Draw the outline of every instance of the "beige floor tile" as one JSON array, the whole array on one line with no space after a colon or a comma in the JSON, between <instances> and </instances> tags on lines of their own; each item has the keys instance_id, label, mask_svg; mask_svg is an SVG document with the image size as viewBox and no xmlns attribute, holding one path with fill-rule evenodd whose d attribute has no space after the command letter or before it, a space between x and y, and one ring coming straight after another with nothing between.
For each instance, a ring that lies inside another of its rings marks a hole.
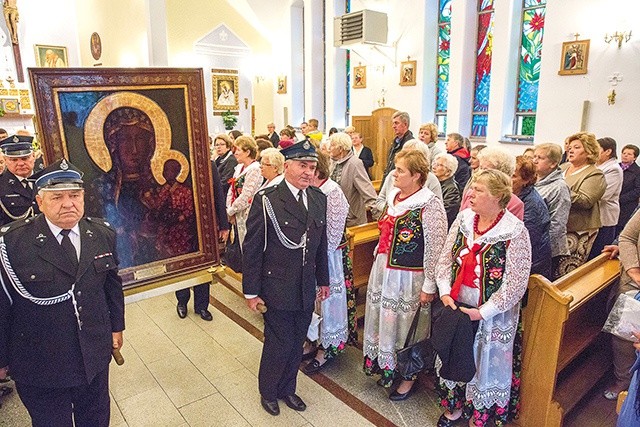
<instances>
[{"instance_id":1,"label":"beige floor tile","mask_svg":"<svg viewBox=\"0 0 640 427\"><path fill-rule=\"evenodd\" d=\"M129 342L144 363L148 364L168 356L181 353L179 349L162 331L157 325L153 324L146 327L143 332L137 333L129 336Z\"/></svg>"},{"instance_id":2,"label":"beige floor tile","mask_svg":"<svg viewBox=\"0 0 640 427\"><path fill-rule=\"evenodd\" d=\"M211 381L215 378L223 376L241 369L243 369L243 365L213 339L207 335L206 339L195 341L191 341L183 344L179 347L187 357L206 378Z\"/></svg>"},{"instance_id":3,"label":"beige floor tile","mask_svg":"<svg viewBox=\"0 0 640 427\"><path fill-rule=\"evenodd\" d=\"M187 358L184 354L180 354L170 356L149 364L148 368L176 407L181 407L201 399L214 393L216 393L216 389L212 385Z\"/></svg>"},{"instance_id":4,"label":"beige floor tile","mask_svg":"<svg viewBox=\"0 0 640 427\"><path fill-rule=\"evenodd\" d=\"M265 412L260 403L260 396L258 390L257 378L252 373L245 369L215 379L214 384L224 398L253 426L293 426L297 427L308 423L299 413L290 409L281 401L280 406L281 412L279 416L274 417Z\"/></svg>"},{"instance_id":5,"label":"beige floor tile","mask_svg":"<svg viewBox=\"0 0 640 427\"><path fill-rule=\"evenodd\" d=\"M262 353L262 349L256 351L248 352L245 354L237 357L238 362L239 362L252 373L257 376L259 371L259 367Z\"/></svg>"},{"instance_id":6,"label":"beige floor tile","mask_svg":"<svg viewBox=\"0 0 640 427\"><path fill-rule=\"evenodd\" d=\"M181 414L186 420L189 426L194 427L207 427L215 425L230 427L242 427L250 425L233 407L221 394L217 393L185 406L180 409Z\"/></svg>"},{"instance_id":7,"label":"beige floor tile","mask_svg":"<svg viewBox=\"0 0 640 427\"><path fill-rule=\"evenodd\" d=\"M126 424L123 416L117 404L112 395L110 395L110 426L117 425L124 425Z\"/></svg>"},{"instance_id":8,"label":"beige floor tile","mask_svg":"<svg viewBox=\"0 0 640 427\"><path fill-rule=\"evenodd\" d=\"M216 321L200 324L200 327L213 338L233 356L238 357L252 351L262 350L262 343L230 319L217 311L215 315Z\"/></svg>"},{"instance_id":9,"label":"beige floor tile","mask_svg":"<svg viewBox=\"0 0 640 427\"><path fill-rule=\"evenodd\" d=\"M129 427L143 427L158 426L171 427L184 425L185 421L183 417L160 387L158 387L124 400L120 403L120 407L125 420Z\"/></svg>"},{"instance_id":10,"label":"beige floor tile","mask_svg":"<svg viewBox=\"0 0 640 427\"><path fill-rule=\"evenodd\" d=\"M126 339L121 351L125 361L124 365L119 366L114 363L110 363L110 390L114 398L117 402L139 394L159 386L157 382L130 344Z\"/></svg>"}]
</instances>

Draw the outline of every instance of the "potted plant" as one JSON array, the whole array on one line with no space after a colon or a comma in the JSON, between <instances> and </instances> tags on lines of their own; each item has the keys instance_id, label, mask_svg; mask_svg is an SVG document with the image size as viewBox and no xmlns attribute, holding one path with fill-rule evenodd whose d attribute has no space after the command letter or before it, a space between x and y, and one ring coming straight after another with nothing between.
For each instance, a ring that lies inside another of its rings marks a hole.
<instances>
[{"instance_id":1,"label":"potted plant","mask_svg":"<svg viewBox=\"0 0 640 427\"><path fill-rule=\"evenodd\" d=\"M238 119L239 118L235 115L229 110L226 110L228 111L222 113L222 117L225 129L228 130L232 130L236 124Z\"/></svg>"}]
</instances>

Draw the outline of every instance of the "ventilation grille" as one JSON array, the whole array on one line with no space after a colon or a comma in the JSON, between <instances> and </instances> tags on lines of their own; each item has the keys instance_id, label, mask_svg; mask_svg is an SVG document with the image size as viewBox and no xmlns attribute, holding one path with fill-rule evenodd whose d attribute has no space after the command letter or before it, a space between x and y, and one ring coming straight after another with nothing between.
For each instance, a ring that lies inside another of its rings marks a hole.
<instances>
[{"instance_id":1,"label":"ventilation grille","mask_svg":"<svg viewBox=\"0 0 640 427\"><path fill-rule=\"evenodd\" d=\"M387 22L387 14L369 10L363 10L344 15L334 18L334 46L337 47L359 43L372 44L386 44L388 27Z\"/></svg>"}]
</instances>

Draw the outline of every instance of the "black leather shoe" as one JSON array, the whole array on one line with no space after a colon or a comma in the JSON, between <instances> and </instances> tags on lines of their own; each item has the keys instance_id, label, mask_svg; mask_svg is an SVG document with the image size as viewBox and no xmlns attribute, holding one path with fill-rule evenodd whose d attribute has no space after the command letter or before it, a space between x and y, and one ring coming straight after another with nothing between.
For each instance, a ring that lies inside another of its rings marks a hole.
<instances>
[{"instance_id":1,"label":"black leather shoe","mask_svg":"<svg viewBox=\"0 0 640 427\"><path fill-rule=\"evenodd\" d=\"M198 312L201 318L206 321L212 321L212 315L207 309L203 309Z\"/></svg>"},{"instance_id":2,"label":"black leather shoe","mask_svg":"<svg viewBox=\"0 0 640 427\"><path fill-rule=\"evenodd\" d=\"M265 410L267 412L271 415L275 416L279 415L280 411L279 406L277 400L272 400L274 401L267 400L261 397L261 404L262 406Z\"/></svg>"},{"instance_id":3,"label":"black leather shoe","mask_svg":"<svg viewBox=\"0 0 640 427\"><path fill-rule=\"evenodd\" d=\"M177 307L177 312L179 317L183 319L187 317L187 306L185 305L178 304Z\"/></svg>"},{"instance_id":4,"label":"black leather shoe","mask_svg":"<svg viewBox=\"0 0 640 427\"><path fill-rule=\"evenodd\" d=\"M287 406L294 410L299 411L303 411L306 409L306 405L302 400L300 397L295 394L291 394L293 395L285 396L283 399Z\"/></svg>"},{"instance_id":5,"label":"black leather shoe","mask_svg":"<svg viewBox=\"0 0 640 427\"><path fill-rule=\"evenodd\" d=\"M312 375L319 372L329 363L331 359L329 359L325 360L325 362L321 364L317 359L313 359L312 361L305 366L302 370L306 375Z\"/></svg>"},{"instance_id":6,"label":"black leather shoe","mask_svg":"<svg viewBox=\"0 0 640 427\"><path fill-rule=\"evenodd\" d=\"M309 360L314 358L316 355L318 350L317 347L311 351L307 353L303 353L302 360L303 361Z\"/></svg>"},{"instance_id":7,"label":"black leather shoe","mask_svg":"<svg viewBox=\"0 0 640 427\"><path fill-rule=\"evenodd\" d=\"M397 390L393 391L389 396L389 399L393 401L402 401L407 399L413 393L416 386L415 387L415 383L411 388L410 390L405 393L398 393Z\"/></svg>"}]
</instances>

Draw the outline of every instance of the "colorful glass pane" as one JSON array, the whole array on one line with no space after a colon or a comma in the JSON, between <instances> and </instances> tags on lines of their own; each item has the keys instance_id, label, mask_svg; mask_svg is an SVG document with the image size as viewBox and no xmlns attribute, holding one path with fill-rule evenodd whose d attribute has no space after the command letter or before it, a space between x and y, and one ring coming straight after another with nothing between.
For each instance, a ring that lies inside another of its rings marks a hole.
<instances>
[{"instance_id":1,"label":"colorful glass pane","mask_svg":"<svg viewBox=\"0 0 640 427\"><path fill-rule=\"evenodd\" d=\"M546 0L524 0L524 8L528 8L533 7L542 6L546 5Z\"/></svg>"},{"instance_id":2,"label":"colorful glass pane","mask_svg":"<svg viewBox=\"0 0 640 427\"><path fill-rule=\"evenodd\" d=\"M451 0L440 0L440 9L438 35L437 79L436 91L437 89L436 111L441 113L447 111L448 99L449 73L450 47L450 34L451 4Z\"/></svg>"},{"instance_id":3,"label":"colorful glass pane","mask_svg":"<svg viewBox=\"0 0 640 427\"><path fill-rule=\"evenodd\" d=\"M473 107L473 112L488 112L491 74L492 44L494 20L494 14L492 8L493 4L492 0L479 0L479 6L481 11L486 10L490 12L480 13L478 17L478 26L477 49L475 87ZM486 136L486 124L488 120L486 115L481 116L473 115L472 136Z\"/></svg>"},{"instance_id":4,"label":"colorful glass pane","mask_svg":"<svg viewBox=\"0 0 640 427\"><path fill-rule=\"evenodd\" d=\"M527 116L522 118L522 128L520 132L521 135L529 135L533 136L535 131L536 116Z\"/></svg>"},{"instance_id":5,"label":"colorful glass pane","mask_svg":"<svg viewBox=\"0 0 640 427\"><path fill-rule=\"evenodd\" d=\"M537 108L538 89L540 74L540 69L542 49L543 33L545 18L545 7L540 7L533 9L528 9L523 12L523 24L522 41L520 53L520 64L517 106L517 112L535 112Z\"/></svg>"}]
</instances>

